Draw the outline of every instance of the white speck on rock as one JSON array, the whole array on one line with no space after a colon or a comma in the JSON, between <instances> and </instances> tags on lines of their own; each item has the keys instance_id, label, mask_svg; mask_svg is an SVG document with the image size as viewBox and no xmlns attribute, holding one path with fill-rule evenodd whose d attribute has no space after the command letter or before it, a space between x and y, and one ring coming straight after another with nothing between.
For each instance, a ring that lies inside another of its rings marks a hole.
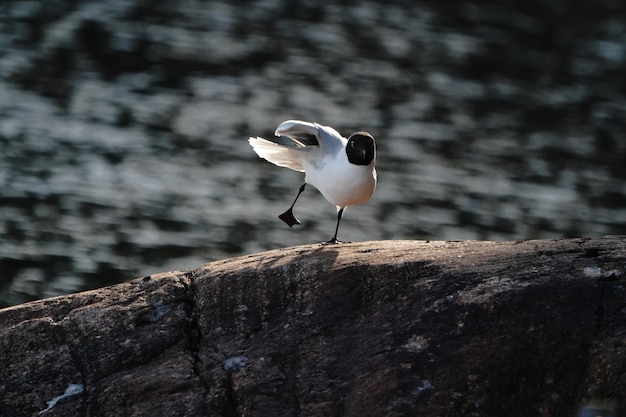
<instances>
[{"instance_id":1,"label":"white speck on rock","mask_svg":"<svg viewBox=\"0 0 626 417\"><path fill-rule=\"evenodd\" d=\"M428 380L424 379L420 383L414 390L414 394L418 395L426 391L428 391L434 389L434 387L432 383Z\"/></svg>"},{"instance_id":2,"label":"white speck on rock","mask_svg":"<svg viewBox=\"0 0 626 417\"><path fill-rule=\"evenodd\" d=\"M583 268L583 272L587 277L599 279L600 278L607 278L620 276L622 274L621 271L614 269L608 270L604 270L596 265L591 267L587 267Z\"/></svg>"},{"instance_id":3,"label":"white speck on rock","mask_svg":"<svg viewBox=\"0 0 626 417\"><path fill-rule=\"evenodd\" d=\"M602 271L600 267L594 266L592 267L587 267L583 268L583 273L587 276L591 278L597 278L601 277L602 273Z\"/></svg>"},{"instance_id":4,"label":"white speck on rock","mask_svg":"<svg viewBox=\"0 0 626 417\"><path fill-rule=\"evenodd\" d=\"M416 353L420 352L427 348L429 344L428 339L422 336L418 335L414 335L408 339L406 343L402 345L404 349L411 352Z\"/></svg>"},{"instance_id":5,"label":"white speck on rock","mask_svg":"<svg viewBox=\"0 0 626 417\"><path fill-rule=\"evenodd\" d=\"M57 402L65 398L80 394L84 391L84 386L81 384L69 384L65 391L65 393L59 396L55 397L51 400L47 402L48 406L47 408L43 410L38 413L40 415L49 411L57 404Z\"/></svg>"},{"instance_id":6,"label":"white speck on rock","mask_svg":"<svg viewBox=\"0 0 626 417\"><path fill-rule=\"evenodd\" d=\"M228 372L233 372L238 370L246 365L248 361L248 358L244 356L234 356L224 360L223 365L224 370Z\"/></svg>"}]
</instances>

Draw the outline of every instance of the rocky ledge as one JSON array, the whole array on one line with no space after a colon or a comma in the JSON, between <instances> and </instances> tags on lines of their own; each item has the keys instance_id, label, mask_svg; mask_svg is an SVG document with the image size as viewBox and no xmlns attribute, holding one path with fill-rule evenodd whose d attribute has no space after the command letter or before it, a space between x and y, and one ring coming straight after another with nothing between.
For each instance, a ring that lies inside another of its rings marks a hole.
<instances>
[{"instance_id":1,"label":"rocky ledge","mask_svg":"<svg viewBox=\"0 0 626 417\"><path fill-rule=\"evenodd\" d=\"M328 246L315 245L287 248L210 263L193 270L168 272L93 291L38 301L0 310L0 415L11 417L41 415L103 416L115 415L140 416L454 416L509 415L571 416L592 411L617 414L626 409L626 236L609 236L600 238L503 242L456 242L380 241Z\"/></svg>"}]
</instances>

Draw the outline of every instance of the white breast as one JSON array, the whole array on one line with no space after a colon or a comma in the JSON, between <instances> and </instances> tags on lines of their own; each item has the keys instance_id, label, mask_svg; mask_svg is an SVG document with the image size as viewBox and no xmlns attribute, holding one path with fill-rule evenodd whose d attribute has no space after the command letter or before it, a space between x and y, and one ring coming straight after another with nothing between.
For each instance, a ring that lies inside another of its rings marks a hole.
<instances>
[{"instance_id":1,"label":"white breast","mask_svg":"<svg viewBox=\"0 0 626 417\"><path fill-rule=\"evenodd\" d=\"M344 151L342 150L332 158L325 157L323 161L319 160L303 161L303 165L305 172L305 182L312 185L317 188L328 201L339 207L344 207L352 205L365 203L371 198L376 186L376 172L373 163L367 166L360 166L351 164L348 162Z\"/></svg>"}]
</instances>

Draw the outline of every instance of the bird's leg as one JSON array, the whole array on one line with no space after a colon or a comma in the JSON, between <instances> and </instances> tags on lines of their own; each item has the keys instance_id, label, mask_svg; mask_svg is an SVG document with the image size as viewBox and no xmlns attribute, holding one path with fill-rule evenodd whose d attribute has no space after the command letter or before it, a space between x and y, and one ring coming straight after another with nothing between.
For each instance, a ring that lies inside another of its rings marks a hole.
<instances>
[{"instance_id":1,"label":"bird's leg","mask_svg":"<svg viewBox=\"0 0 626 417\"><path fill-rule=\"evenodd\" d=\"M337 235L339 227L340 222L342 218L343 212L345 208L346 207L342 207L338 209L337 218L337 222L335 232L333 238L325 243L326 244L332 244L343 243L337 239Z\"/></svg>"},{"instance_id":2,"label":"bird's leg","mask_svg":"<svg viewBox=\"0 0 626 417\"><path fill-rule=\"evenodd\" d=\"M306 183L304 183L300 188L297 195L289 209L277 216L283 221L290 227L297 224L301 224L299 220L294 217L293 212L293 208L300 195L305 189Z\"/></svg>"}]
</instances>

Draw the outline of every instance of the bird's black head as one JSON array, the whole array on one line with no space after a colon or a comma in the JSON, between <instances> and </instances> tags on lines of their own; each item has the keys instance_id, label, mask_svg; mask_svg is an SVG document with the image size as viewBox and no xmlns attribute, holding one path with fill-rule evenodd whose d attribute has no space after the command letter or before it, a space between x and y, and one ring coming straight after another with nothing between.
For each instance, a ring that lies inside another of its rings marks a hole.
<instances>
[{"instance_id":1,"label":"bird's black head","mask_svg":"<svg viewBox=\"0 0 626 417\"><path fill-rule=\"evenodd\" d=\"M375 142L373 136L366 132L355 132L348 139L346 147L346 152L349 162L355 165L369 165L374 160L376 151L375 148Z\"/></svg>"}]
</instances>

